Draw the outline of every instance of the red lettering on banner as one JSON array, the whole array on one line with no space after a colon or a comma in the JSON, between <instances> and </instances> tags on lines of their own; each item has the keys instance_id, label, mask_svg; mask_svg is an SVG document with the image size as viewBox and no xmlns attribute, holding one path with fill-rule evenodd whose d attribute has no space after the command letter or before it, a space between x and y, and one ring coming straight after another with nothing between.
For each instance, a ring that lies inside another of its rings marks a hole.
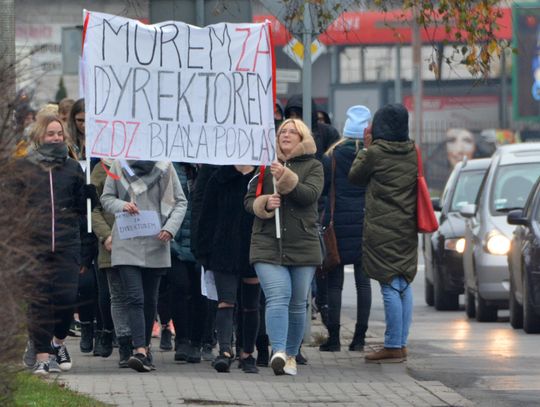
<instances>
[{"instance_id":1,"label":"red lettering on banner","mask_svg":"<svg viewBox=\"0 0 540 407\"><path fill-rule=\"evenodd\" d=\"M258 56L259 54L270 55L271 53L270 48L271 48L270 44L270 40L268 36L267 25L265 25L261 28L260 32L257 46L254 58L253 69L252 71L255 72L257 63ZM261 39L263 34L264 31L267 46L266 47L266 51L261 51L260 48Z\"/></svg>"},{"instance_id":2,"label":"red lettering on banner","mask_svg":"<svg viewBox=\"0 0 540 407\"><path fill-rule=\"evenodd\" d=\"M95 151L96 146L103 132L107 126L109 122L110 121L96 119L96 123L100 124L104 124L104 125L99 132L96 138L92 147L92 150L91 155L96 156L107 157L108 155L107 154L103 152L99 152Z\"/></svg>"},{"instance_id":3,"label":"red lettering on banner","mask_svg":"<svg viewBox=\"0 0 540 407\"><path fill-rule=\"evenodd\" d=\"M247 35L243 42L241 54L238 61L236 68L236 71L249 71L249 68L245 68L240 67L240 65L244 57L246 48L247 42L251 34L251 29L249 28L236 28L236 31L246 31Z\"/></svg>"},{"instance_id":4,"label":"red lettering on banner","mask_svg":"<svg viewBox=\"0 0 540 407\"><path fill-rule=\"evenodd\" d=\"M130 152L132 144L135 139L138 129L140 125L140 122L126 122L127 124L131 124L135 125L135 127L131 136L131 137L127 150L126 154L126 158L131 159L138 159L141 157L137 156L130 156Z\"/></svg>"},{"instance_id":5,"label":"red lettering on banner","mask_svg":"<svg viewBox=\"0 0 540 407\"><path fill-rule=\"evenodd\" d=\"M123 152L125 148L126 144L126 135L127 131L125 123L121 121L116 120L112 122L112 131L111 142L110 157L116 157L120 156ZM116 130L116 125L118 124L122 125L123 129L123 134L124 138L122 146L122 149L116 154L114 153L114 149Z\"/></svg>"}]
</instances>

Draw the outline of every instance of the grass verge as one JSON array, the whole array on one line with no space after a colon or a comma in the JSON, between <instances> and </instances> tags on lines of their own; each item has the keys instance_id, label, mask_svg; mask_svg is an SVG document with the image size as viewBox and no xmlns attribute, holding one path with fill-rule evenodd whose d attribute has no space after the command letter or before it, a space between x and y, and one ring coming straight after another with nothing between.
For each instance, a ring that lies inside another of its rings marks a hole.
<instances>
[{"instance_id":1,"label":"grass verge","mask_svg":"<svg viewBox=\"0 0 540 407\"><path fill-rule=\"evenodd\" d=\"M17 386L14 399L16 407L98 407L104 407L108 405L70 390L61 383L53 381L47 381L27 373L18 373L16 383Z\"/></svg>"}]
</instances>

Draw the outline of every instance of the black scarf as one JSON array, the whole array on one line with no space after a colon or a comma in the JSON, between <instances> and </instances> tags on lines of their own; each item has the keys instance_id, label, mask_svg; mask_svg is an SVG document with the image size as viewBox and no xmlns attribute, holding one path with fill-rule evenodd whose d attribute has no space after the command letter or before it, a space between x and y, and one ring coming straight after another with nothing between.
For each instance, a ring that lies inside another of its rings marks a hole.
<instances>
[{"instance_id":1,"label":"black scarf","mask_svg":"<svg viewBox=\"0 0 540 407\"><path fill-rule=\"evenodd\" d=\"M46 143L37 146L33 149L29 151L28 158L31 162L49 167L59 166L64 164L68 157L68 146L64 143Z\"/></svg>"},{"instance_id":2,"label":"black scarf","mask_svg":"<svg viewBox=\"0 0 540 407\"><path fill-rule=\"evenodd\" d=\"M141 177L150 173L153 169L155 165L155 161L149 161L140 160L136 161L128 161L128 163L131 168L135 174L139 177Z\"/></svg>"}]
</instances>

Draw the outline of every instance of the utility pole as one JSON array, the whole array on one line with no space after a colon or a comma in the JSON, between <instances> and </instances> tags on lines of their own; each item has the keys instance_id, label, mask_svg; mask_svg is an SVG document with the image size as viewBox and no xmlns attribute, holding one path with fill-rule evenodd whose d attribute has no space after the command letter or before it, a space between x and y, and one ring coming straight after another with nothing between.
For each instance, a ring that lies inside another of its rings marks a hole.
<instances>
[{"instance_id":1,"label":"utility pole","mask_svg":"<svg viewBox=\"0 0 540 407\"><path fill-rule=\"evenodd\" d=\"M413 16L413 33L412 37L413 59L413 86L412 86L414 102L414 129L415 131L414 136L416 144L421 147L423 130L423 108L422 104L423 96L423 90L421 64L421 55L422 45L420 33L420 27L417 20L419 15L419 10L415 6Z\"/></svg>"},{"instance_id":2,"label":"utility pole","mask_svg":"<svg viewBox=\"0 0 540 407\"><path fill-rule=\"evenodd\" d=\"M312 84L312 71L311 54L312 32L312 27L310 7L306 6L304 8L303 20L304 24L303 35L303 44L304 48L302 77L303 107L303 121L311 130L312 124L311 100L312 92L311 86Z\"/></svg>"}]
</instances>

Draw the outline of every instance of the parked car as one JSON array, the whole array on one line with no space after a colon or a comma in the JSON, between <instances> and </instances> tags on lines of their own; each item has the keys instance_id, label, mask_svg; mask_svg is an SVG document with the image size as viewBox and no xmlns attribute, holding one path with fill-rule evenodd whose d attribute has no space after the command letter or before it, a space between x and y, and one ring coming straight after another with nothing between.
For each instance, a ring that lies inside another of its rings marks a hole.
<instances>
[{"instance_id":1,"label":"parked car","mask_svg":"<svg viewBox=\"0 0 540 407\"><path fill-rule=\"evenodd\" d=\"M425 270L425 300L428 305L434 305L437 310L457 310L459 306L459 295L464 292L464 277L462 256L465 244L464 236L465 230L465 218L458 212L463 206L475 202L483 178L491 160L487 159L475 159L457 163L448 179L441 198L432 200L435 211L440 211L439 222L439 229L432 234L426 234L422 235Z\"/></svg>"},{"instance_id":2,"label":"parked car","mask_svg":"<svg viewBox=\"0 0 540 407\"><path fill-rule=\"evenodd\" d=\"M510 322L513 328L517 329L522 328L528 333L540 333L540 178L533 189L523 210L514 210L508 213L507 222L515 226L508 256L508 262L510 274L510 297L509 301L510 311Z\"/></svg>"},{"instance_id":3,"label":"parked car","mask_svg":"<svg viewBox=\"0 0 540 407\"><path fill-rule=\"evenodd\" d=\"M467 218L465 232L465 250L463 256L463 261L465 280L465 308L468 316L482 322L495 321L497 317L497 311L508 307L509 293L509 274L506 256L509 250L513 227L506 222L506 216L511 209L523 209L530 192L540 174L540 143L523 143L500 146L493 156L490 166L484 178L475 204L465 205L459 212Z\"/></svg>"}]
</instances>

